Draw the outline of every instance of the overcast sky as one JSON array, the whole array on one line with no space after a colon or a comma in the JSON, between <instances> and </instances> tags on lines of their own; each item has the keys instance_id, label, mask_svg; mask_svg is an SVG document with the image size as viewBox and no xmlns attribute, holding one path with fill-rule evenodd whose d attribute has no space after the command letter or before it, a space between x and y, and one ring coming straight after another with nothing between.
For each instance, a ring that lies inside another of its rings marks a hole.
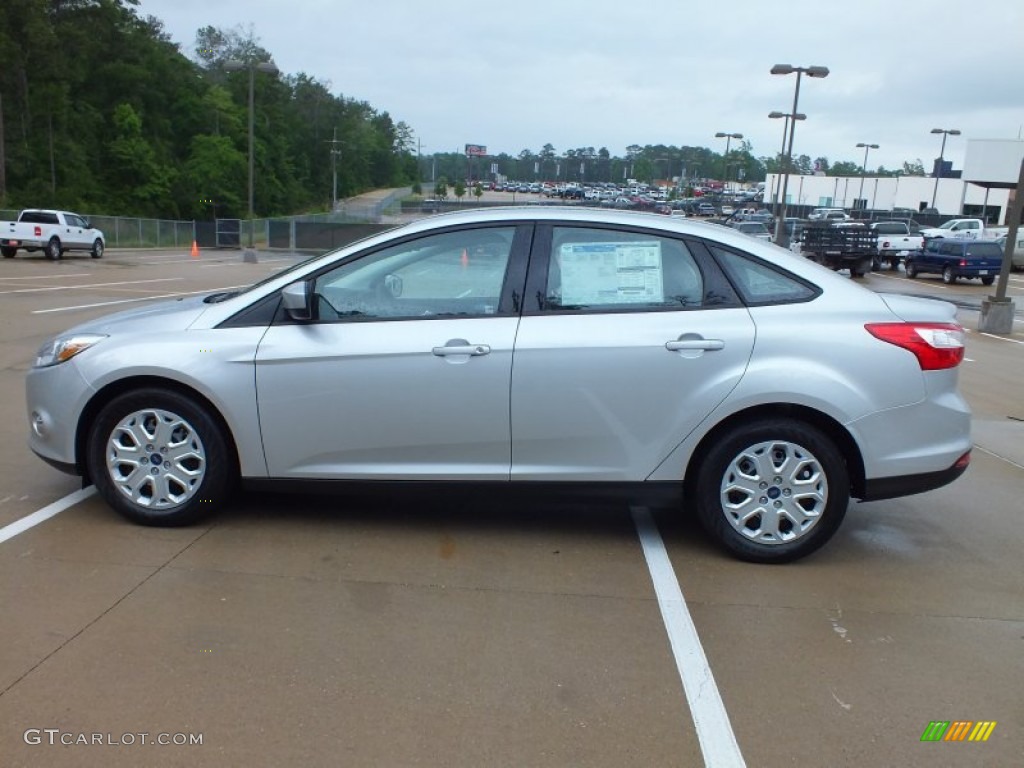
<instances>
[{"instance_id":1,"label":"overcast sky","mask_svg":"<svg viewBox=\"0 0 1024 768\"><path fill-rule=\"evenodd\" d=\"M802 78L798 110L808 116L797 128L793 153L862 163L858 141L881 145L868 158L869 169L921 159L929 171L943 137L930 135L931 128L960 129L964 135L947 139L945 158L961 168L966 139L1016 139L1024 134L1024 4L1018 0L974 0L968 4L915 0L733 0L723 3L694 0L521 0L501 3L485 0L213 0L141 0L137 13L157 17L186 54L194 52L196 30L204 26L250 29L285 74L305 73L329 85L331 92L364 101L412 127L425 152L461 150L466 143L484 144L490 154L538 151L548 142L559 152L589 145L621 156L629 144L703 145L722 153L726 140L713 138L718 131L744 133L755 156L773 156L782 147L782 120L768 120L769 111L791 112L796 76L770 76L773 64L822 65L832 70L827 79Z\"/></svg>"}]
</instances>

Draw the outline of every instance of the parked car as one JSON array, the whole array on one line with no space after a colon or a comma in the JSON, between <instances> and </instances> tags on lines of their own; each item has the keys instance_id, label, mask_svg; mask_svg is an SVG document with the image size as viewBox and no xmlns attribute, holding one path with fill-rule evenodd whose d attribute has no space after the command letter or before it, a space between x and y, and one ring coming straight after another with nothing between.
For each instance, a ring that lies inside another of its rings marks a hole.
<instances>
[{"instance_id":1,"label":"parked car","mask_svg":"<svg viewBox=\"0 0 1024 768\"><path fill-rule=\"evenodd\" d=\"M105 239L102 231L95 229L85 217L68 211L37 209L26 209L21 211L16 221L0 222L0 253L5 258L13 258L20 248L28 252L43 251L47 258L57 261L66 251L86 251L94 258L101 258L105 249Z\"/></svg>"},{"instance_id":2,"label":"parked car","mask_svg":"<svg viewBox=\"0 0 1024 768\"><path fill-rule=\"evenodd\" d=\"M913 278L922 273L940 273L945 284L954 284L959 278L980 279L984 285L991 285L999 273L1003 258L1003 251L995 240L982 241L969 239L938 238L926 240L922 250L912 253L906 261L906 273L908 277Z\"/></svg>"},{"instance_id":3,"label":"parked car","mask_svg":"<svg viewBox=\"0 0 1024 768\"><path fill-rule=\"evenodd\" d=\"M809 221L825 221L830 222L847 221L852 219L843 209L837 208L815 208L808 216Z\"/></svg>"},{"instance_id":4,"label":"parked car","mask_svg":"<svg viewBox=\"0 0 1024 768\"><path fill-rule=\"evenodd\" d=\"M532 207L468 211L425 218L296 265L243 290L178 299L88 321L44 343L26 379L30 448L51 464L86 477L112 507L134 522L155 525L188 524L222 507L238 479L252 489L363 481L474 483L497 492L516 484L663 499L695 511L713 540L741 559L763 562L789 561L815 551L836 532L851 499L876 500L926 491L950 483L967 468L971 447L969 407L957 391L957 368L963 357L963 333L951 304L927 299L876 294L792 254L729 229L665 216L580 208Z\"/></svg>"},{"instance_id":5,"label":"parked car","mask_svg":"<svg viewBox=\"0 0 1024 768\"><path fill-rule=\"evenodd\" d=\"M1024 270L1024 233L1018 232L1016 243L1011 256L1011 266L1013 270ZM1003 235L995 240L1000 248L1004 250L1004 255L1007 235Z\"/></svg>"},{"instance_id":6,"label":"parked car","mask_svg":"<svg viewBox=\"0 0 1024 768\"><path fill-rule=\"evenodd\" d=\"M717 214L717 212L713 204L709 203L700 203L697 207L697 215L702 216L713 216Z\"/></svg>"},{"instance_id":7,"label":"parked car","mask_svg":"<svg viewBox=\"0 0 1024 768\"><path fill-rule=\"evenodd\" d=\"M771 241L771 234L765 224L760 222L748 221L738 221L736 222L731 222L730 226L740 232L748 236L767 241Z\"/></svg>"}]
</instances>

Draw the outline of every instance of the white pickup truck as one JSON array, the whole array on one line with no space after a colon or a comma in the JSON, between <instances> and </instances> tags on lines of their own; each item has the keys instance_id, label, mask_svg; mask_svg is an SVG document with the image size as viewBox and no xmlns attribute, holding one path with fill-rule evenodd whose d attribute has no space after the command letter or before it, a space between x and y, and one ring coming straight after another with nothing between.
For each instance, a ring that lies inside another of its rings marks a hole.
<instances>
[{"instance_id":1,"label":"white pickup truck","mask_svg":"<svg viewBox=\"0 0 1024 768\"><path fill-rule=\"evenodd\" d=\"M1006 233L1007 228L986 228L982 219L974 218L958 218L950 220L935 228L921 228L920 233L925 239L940 238L971 239L994 239Z\"/></svg>"},{"instance_id":2,"label":"white pickup truck","mask_svg":"<svg viewBox=\"0 0 1024 768\"><path fill-rule=\"evenodd\" d=\"M911 234L909 223L902 221L877 221L868 225L872 232L877 235L876 254L873 260L873 269L878 270L884 263L892 270L896 269L900 261L923 247L924 237L918 234Z\"/></svg>"},{"instance_id":3,"label":"white pickup truck","mask_svg":"<svg viewBox=\"0 0 1024 768\"><path fill-rule=\"evenodd\" d=\"M42 250L49 259L58 260L65 251L88 251L93 258L101 258L105 248L105 240L102 232L91 227L87 219L77 214L59 210L27 209L20 212L16 222L0 222L0 254L6 258L12 258L20 248L30 252Z\"/></svg>"}]
</instances>

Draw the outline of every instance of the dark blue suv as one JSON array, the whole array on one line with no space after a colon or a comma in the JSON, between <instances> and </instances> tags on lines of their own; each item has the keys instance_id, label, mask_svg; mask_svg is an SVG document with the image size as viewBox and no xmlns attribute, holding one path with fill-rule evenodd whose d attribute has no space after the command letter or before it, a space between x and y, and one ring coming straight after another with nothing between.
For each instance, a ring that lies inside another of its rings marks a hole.
<instances>
[{"instance_id":1,"label":"dark blue suv","mask_svg":"<svg viewBox=\"0 0 1024 768\"><path fill-rule=\"evenodd\" d=\"M970 239L933 238L925 241L924 248L908 257L906 263L906 273L909 278L914 278L919 274L929 272L941 274L944 284L954 284L958 278L980 279L984 285L992 285L1000 270L1004 253L996 241L981 241Z\"/></svg>"}]
</instances>

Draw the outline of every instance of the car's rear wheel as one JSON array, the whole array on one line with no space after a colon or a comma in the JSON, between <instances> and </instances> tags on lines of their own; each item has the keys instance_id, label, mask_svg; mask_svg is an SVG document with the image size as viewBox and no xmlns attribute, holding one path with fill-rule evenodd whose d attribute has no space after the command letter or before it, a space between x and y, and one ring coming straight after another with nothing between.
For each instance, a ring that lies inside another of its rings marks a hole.
<instances>
[{"instance_id":1,"label":"car's rear wheel","mask_svg":"<svg viewBox=\"0 0 1024 768\"><path fill-rule=\"evenodd\" d=\"M45 254L48 259L53 260L59 260L62 253L60 239L54 237L49 240L45 249Z\"/></svg>"},{"instance_id":2,"label":"car's rear wheel","mask_svg":"<svg viewBox=\"0 0 1024 768\"><path fill-rule=\"evenodd\" d=\"M4 246L0 248L0 254L5 258L13 258L17 251L17 247Z\"/></svg>"},{"instance_id":3,"label":"car's rear wheel","mask_svg":"<svg viewBox=\"0 0 1024 768\"><path fill-rule=\"evenodd\" d=\"M982 285L989 286L993 284L995 279L992 275L988 277L981 278Z\"/></svg>"},{"instance_id":4,"label":"car's rear wheel","mask_svg":"<svg viewBox=\"0 0 1024 768\"><path fill-rule=\"evenodd\" d=\"M697 469L695 488L698 515L705 529L724 548L741 559L755 562L777 563L795 560L816 550L831 538L843 520L850 498L849 477L844 458L832 440L817 428L803 422L785 419L767 419L748 424L738 425L716 438Z\"/></svg>"},{"instance_id":5,"label":"car's rear wheel","mask_svg":"<svg viewBox=\"0 0 1024 768\"><path fill-rule=\"evenodd\" d=\"M957 277L954 273L952 267L947 266L943 269L942 276L943 283L950 285L956 283Z\"/></svg>"},{"instance_id":6,"label":"car's rear wheel","mask_svg":"<svg viewBox=\"0 0 1024 768\"><path fill-rule=\"evenodd\" d=\"M106 501L126 518L141 524L170 526L190 524L217 509L230 494L237 472L234 456L218 422L202 407L172 390L148 388L122 394L106 405L94 421L89 437L87 462L92 480Z\"/></svg>"}]
</instances>

